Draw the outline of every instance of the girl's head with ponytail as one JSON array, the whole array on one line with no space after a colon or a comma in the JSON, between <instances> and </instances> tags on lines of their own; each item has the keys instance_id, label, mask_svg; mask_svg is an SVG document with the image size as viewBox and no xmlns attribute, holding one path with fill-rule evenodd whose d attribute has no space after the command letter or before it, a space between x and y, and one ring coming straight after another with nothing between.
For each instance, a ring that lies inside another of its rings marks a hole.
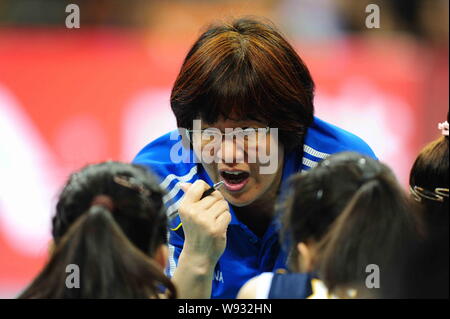
<instances>
[{"instance_id":1,"label":"girl's head with ponytail","mask_svg":"<svg viewBox=\"0 0 450 319\"><path fill-rule=\"evenodd\" d=\"M351 287L358 288L364 286L367 275L366 267L375 264L381 269L388 267L390 258L398 251L403 240L409 240L417 234L417 222L411 202L399 185L393 173L387 166L372 158L351 152L343 152L331 156L321 162L318 166L291 179L291 193L286 203L286 212L283 217L284 234L289 236L288 241L293 243L291 261L295 271L316 272L331 292L339 293Z\"/></svg>"},{"instance_id":2,"label":"girl's head with ponytail","mask_svg":"<svg viewBox=\"0 0 450 319\"><path fill-rule=\"evenodd\" d=\"M397 257L398 261L398 267L390 272L388 282L383 293L386 298L449 298L449 292L449 167L449 117L447 113L447 121L436 125L441 136L429 143L421 150L414 163L411 170L409 183L411 196L418 204L425 222L426 230L426 242L405 247L405 251Z\"/></svg>"},{"instance_id":3,"label":"girl's head with ponytail","mask_svg":"<svg viewBox=\"0 0 450 319\"><path fill-rule=\"evenodd\" d=\"M436 226L440 225L448 227L449 195L449 133L448 114L447 121L438 125L441 132L441 136L428 144L423 148L413 164L410 174L410 192L414 199L419 202L424 209L426 219L431 226Z\"/></svg>"},{"instance_id":4,"label":"girl's head with ponytail","mask_svg":"<svg viewBox=\"0 0 450 319\"><path fill-rule=\"evenodd\" d=\"M90 165L71 175L60 195L53 220L53 235L55 248L49 262L41 273L20 297L25 298L158 298L164 288L169 298L175 298L175 287L163 273L167 252L167 240L166 233L167 221L162 199L164 194L152 174L145 168L140 166L110 161L103 163ZM79 270L78 285L73 286L67 284L70 266Z\"/></svg>"}]
</instances>

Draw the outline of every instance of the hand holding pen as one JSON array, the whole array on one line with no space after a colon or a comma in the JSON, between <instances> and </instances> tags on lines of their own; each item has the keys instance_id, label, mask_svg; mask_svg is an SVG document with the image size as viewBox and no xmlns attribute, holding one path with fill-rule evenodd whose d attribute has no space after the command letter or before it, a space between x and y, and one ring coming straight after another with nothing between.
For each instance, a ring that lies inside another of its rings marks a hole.
<instances>
[{"instance_id":1,"label":"hand holding pen","mask_svg":"<svg viewBox=\"0 0 450 319\"><path fill-rule=\"evenodd\" d=\"M228 202L225 200L220 192L215 192L224 182L220 182L212 186L212 187L202 180L197 180L191 185L182 185L181 187L186 194L182 197L178 211L181 223L172 230L177 230L182 224L185 240L183 250L191 255L202 256L215 263L223 252L226 245L226 231L231 219Z\"/></svg>"},{"instance_id":2,"label":"hand holding pen","mask_svg":"<svg viewBox=\"0 0 450 319\"><path fill-rule=\"evenodd\" d=\"M216 190L221 187L224 183L224 181L218 181L220 182L216 183L211 187L204 192L200 199L200 200L210 195ZM177 229L170 229L172 230L176 230L183 225L182 224L181 222L176 228ZM182 190L186 192L186 190L184 189ZM178 214L178 211L175 213Z\"/></svg>"},{"instance_id":3,"label":"hand holding pen","mask_svg":"<svg viewBox=\"0 0 450 319\"><path fill-rule=\"evenodd\" d=\"M219 181L219 182L214 184L214 185L204 192L201 198L202 199L210 195L216 190L221 187L224 183L224 181Z\"/></svg>"}]
</instances>

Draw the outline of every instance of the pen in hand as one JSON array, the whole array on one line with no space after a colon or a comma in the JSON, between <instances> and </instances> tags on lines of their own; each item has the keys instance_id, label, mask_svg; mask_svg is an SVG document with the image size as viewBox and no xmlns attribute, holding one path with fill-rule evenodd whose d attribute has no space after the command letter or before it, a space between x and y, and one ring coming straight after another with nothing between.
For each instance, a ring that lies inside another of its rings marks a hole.
<instances>
[{"instance_id":1,"label":"pen in hand","mask_svg":"<svg viewBox=\"0 0 450 319\"><path fill-rule=\"evenodd\" d=\"M200 199L202 199L210 195L224 184L224 181L218 181L220 182L216 183L211 187L204 192ZM182 223L181 223L175 228L169 228L173 231L177 230L178 229L182 226ZM178 213L178 209L173 215L169 216L169 219L173 218L174 215L175 217Z\"/></svg>"},{"instance_id":2,"label":"pen in hand","mask_svg":"<svg viewBox=\"0 0 450 319\"><path fill-rule=\"evenodd\" d=\"M211 194L220 187L224 184L224 181L219 181L219 182L215 184L210 188L204 192L201 198L202 199L210 195Z\"/></svg>"}]
</instances>

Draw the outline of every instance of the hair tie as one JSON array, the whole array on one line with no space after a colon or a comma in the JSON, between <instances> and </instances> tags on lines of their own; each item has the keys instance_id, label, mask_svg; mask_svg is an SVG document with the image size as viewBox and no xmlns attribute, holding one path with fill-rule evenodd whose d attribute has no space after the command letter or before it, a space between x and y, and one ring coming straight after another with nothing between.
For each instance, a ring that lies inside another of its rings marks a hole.
<instances>
[{"instance_id":1,"label":"hair tie","mask_svg":"<svg viewBox=\"0 0 450 319\"><path fill-rule=\"evenodd\" d=\"M95 196L91 203L90 207L95 206L102 206L109 210L111 212L113 212L114 208L113 200L112 200L110 196L106 195L99 195Z\"/></svg>"},{"instance_id":2,"label":"hair tie","mask_svg":"<svg viewBox=\"0 0 450 319\"><path fill-rule=\"evenodd\" d=\"M147 189L139 183L136 179L132 177L122 176L114 176L113 181L114 179L114 182L124 187L137 191L145 196L149 196L151 195L151 191Z\"/></svg>"},{"instance_id":3,"label":"hair tie","mask_svg":"<svg viewBox=\"0 0 450 319\"><path fill-rule=\"evenodd\" d=\"M413 186L415 187L410 186L410 192L413 197L416 201L420 202L423 200L421 199L426 199L435 201L440 202L444 202L445 198L449 198L449 189L440 187L436 188L432 191L426 189L418 186Z\"/></svg>"},{"instance_id":4,"label":"hair tie","mask_svg":"<svg viewBox=\"0 0 450 319\"><path fill-rule=\"evenodd\" d=\"M316 194L316 198L317 200L321 200L323 196L323 190L321 189L319 190L318 190Z\"/></svg>"},{"instance_id":5,"label":"hair tie","mask_svg":"<svg viewBox=\"0 0 450 319\"><path fill-rule=\"evenodd\" d=\"M449 136L449 124L446 120L445 122L441 123L438 124L438 129L441 130L442 135L447 136Z\"/></svg>"}]
</instances>

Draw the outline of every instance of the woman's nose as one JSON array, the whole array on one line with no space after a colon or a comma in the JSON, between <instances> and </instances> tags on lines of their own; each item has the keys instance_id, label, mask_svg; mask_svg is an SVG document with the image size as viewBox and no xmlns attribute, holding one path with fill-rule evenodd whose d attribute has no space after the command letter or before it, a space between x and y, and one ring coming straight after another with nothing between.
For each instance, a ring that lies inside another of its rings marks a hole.
<instances>
[{"instance_id":1,"label":"woman's nose","mask_svg":"<svg viewBox=\"0 0 450 319\"><path fill-rule=\"evenodd\" d=\"M243 146L236 142L234 138L225 137L221 143L217 153L217 156L219 160L225 163L240 163L244 162L245 156L245 151Z\"/></svg>"}]
</instances>

